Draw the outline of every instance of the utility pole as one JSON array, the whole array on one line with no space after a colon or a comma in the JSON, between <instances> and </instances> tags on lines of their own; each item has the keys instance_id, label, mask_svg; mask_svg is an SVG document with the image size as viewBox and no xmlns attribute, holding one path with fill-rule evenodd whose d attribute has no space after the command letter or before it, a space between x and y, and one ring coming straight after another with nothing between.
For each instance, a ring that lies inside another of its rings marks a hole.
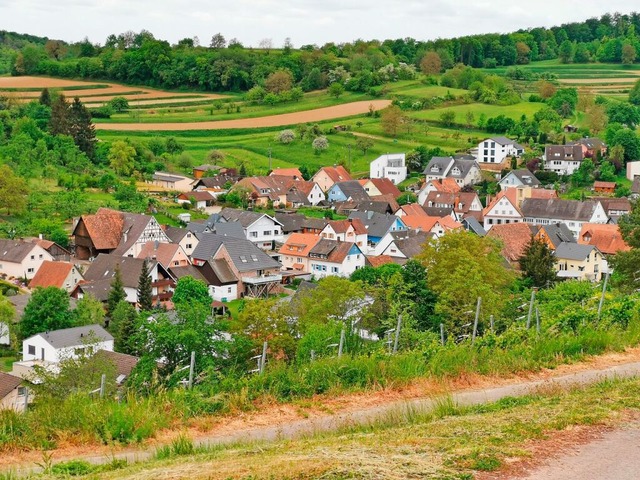
<instances>
[{"instance_id":1,"label":"utility pole","mask_svg":"<svg viewBox=\"0 0 640 480\"><path fill-rule=\"evenodd\" d=\"M533 287L532 291L529 307L526 326L527 330L530 328L533 311L534 302L537 289Z\"/></svg>"},{"instance_id":2,"label":"utility pole","mask_svg":"<svg viewBox=\"0 0 640 480\"><path fill-rule=\"evenodd\" d=\"M106 374L102 374L101 377L101 381L99 394L100 398L104 398L105 394L106 378Z\"/></svg>"},{"instance_id":3,"label":"utility pole","mask_svg":"<svg viewBox=\"0 0 640 480\"><path fill-rule=\"evenodd\" d=\"M490 329L493 334L494 331L494 316L492 315L490 315Z\"/></svg>"},{"instance_id":4,"label":"utility pole","mask_svg":"<svg viewBox=\"0 0 640 480\"><path fill-rule=\"evenodd\" d=\"M445 343L445 335L444 324L442 323L440 323L440 331L441 343L444 347Z\"/></svg>"},{"instance_id":5,"label":"utility pole","mask_svg":"<svg viewBox=\"0 0 640 480\"><path fill-rule=\"evenodd\" d=\"M348 153L348 163L349 171L351 171L351 153L352 145L350 144L347 145Z\"/></svg>"},{"instance_id":6,"label":"utility pole","mask_svg":"<svg viewBox=\"0 0 640 480\"><path fill-rule=\"evenodd\" d=\"M272 148L270 147L268 148L269 166L269 170L271 173L272 167Z\"/></svg>"},{"instance_id":7,"label":"utility pole","mask_svg":"<svg viewBox=\"0 0 640 480\"><path fill-rule=\"evenodd\" d=\"M397 352L399 340L400 328L401 330L402 316L398 315L397 325L395 333L395 336L393 348L393 352L394 354Z\"/></svg>"},{"instance_id":8,"label":"utility pole","mask_svg":"<svg viewBox=\"0 0 640 480\"><path fill-rule=\"evenodd\" d=\"M195 366L195 351L192 351L191 354L190 363L189 374L188 389L192 389L193 385L194 374Z\"/></svg>"},{"instance_id":9,"label":"utility pole","mask_svg":"<svg viewBox=\"0 0 640 480\"><path fill-rule=\"evenodd\" d=\"M260 360L259 370L259 374L262 374L264 371L264 367L266 362L267 348L267 343L266 340L263 344L263 348L262 353Z\"/></svg>"},{"instance_id":10,"label":"utility pole","mask_svg":"<svg viewBox=\"0 0 640 480\"><path fill-rule=\"evenodd\" d=\"M597 317L599 321L601 317L601 312L603 307L605 296L608 281L609 275L608 271L605 275L602 292L601 297L599 303Z\"/></svg>"},{"instance_id":11,"label":"utility pole","mask_svg":"<svg viewBox=\"0 0 640 480\"><path fill-rule=\"evenodd\" d=\"M478 297L477 301L477 305L474 323L473 327L472 340L472 345L475 341L475 339L477 335L478 324L479 320L481 305L481 297Z\"/></svg>"},{"instance_id":12,"label":"utility pole","mask_svg":"<svg viewBox=\"0 0 640 480\"><path fill-rule=\"evenodd\" d=\"M344 347L345 337L345 331L344 327L341 331L341 332L338 349L338 357L339 359L342 355Z\"/></svg>"}]
</instances>

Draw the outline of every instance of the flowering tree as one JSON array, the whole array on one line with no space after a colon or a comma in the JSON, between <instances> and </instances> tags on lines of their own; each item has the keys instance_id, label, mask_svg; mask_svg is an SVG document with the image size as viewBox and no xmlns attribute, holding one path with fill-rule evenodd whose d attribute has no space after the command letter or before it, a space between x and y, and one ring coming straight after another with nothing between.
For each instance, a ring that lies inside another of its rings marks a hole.
<instances>
[{"instance_id":1,"label":"flowering tree","mask_svg":"<svg viewBox=\"0 0 640 480\"><path fill-rule=\"evenodd\" d=\"M328 149L329 145L327 138L323 136L319 136L314 139L312 143L312 146L316 153L316 154L320 154L324 150Z\"/></svg>"}]
</instances>

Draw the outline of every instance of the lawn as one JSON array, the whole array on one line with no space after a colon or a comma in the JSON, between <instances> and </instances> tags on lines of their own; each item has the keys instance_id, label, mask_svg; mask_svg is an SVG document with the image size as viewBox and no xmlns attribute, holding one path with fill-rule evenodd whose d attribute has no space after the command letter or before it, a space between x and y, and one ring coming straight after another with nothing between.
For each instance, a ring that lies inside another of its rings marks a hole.
<instances>
[{"instance_id":1,"label":"lawn","mask_svg":"<svg viewBox=\"0 0 640 480\"><path fill-rule=\"evenodd\" d=\"M412 117L425 120L439 122L443 110L452 111L456 114L455 123L461 125L466 124L466 116L467 112L473 113L476 122L482 113L488 118L504 115L515 120L519 120L522 115L532 116L538 111L544 107L544 103L522 102L517 104L505 106L491 105L476 103L460 105L437 109L421 111L411 114Z\"/></svg>"}]
</instances>

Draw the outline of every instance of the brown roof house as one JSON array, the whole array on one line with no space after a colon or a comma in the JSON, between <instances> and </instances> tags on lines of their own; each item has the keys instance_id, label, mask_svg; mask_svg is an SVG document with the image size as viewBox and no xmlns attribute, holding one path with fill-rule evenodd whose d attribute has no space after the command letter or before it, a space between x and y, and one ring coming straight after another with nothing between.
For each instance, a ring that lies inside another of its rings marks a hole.
<instances>
[{"instance_id":1,"label":"brown roof house","mask_svg":"<svg viewBox=\"0 0 640 480\"><path fill-rule=\"evenodd\" d=\"M487 237L495 238L501 241L503 246L501 251L502 255L513 268L519 270L520 266L519 261L530 242L532 237L532 230L530 226L525 223L512 223L510 224L504 224L494 225L488 232Z\"/></svg>"},{"instance_id":2,"label":"brown roof house","mask_svg":"<svg viewBox=\"0 0 640 480\"><path fill-rule=\"evenodd\" d=\"M41 266L46 261L53 261L52 255L39 245L33 243L20 240L0 239L0 275L4 278L25 278L29 280L33 278Z\"/></svg>"},{"instance_id":3,"label":"brown roof house","mask_svg":"<svg viewBox=\"0 0 640 480\"><path fill-rule=\"evenodd\" d=\"M333 167L329 166L322 167L312 178L311 180L319 185L323 192L327 192L335 183L353 180L351 176L343 166L338 165Z\"/></svg>"},{"instance_id":4,"label":"brown roof house","mask_svg":"<svg viewBox=\"0 0 640 480\"><path fill-rule=\"evenodd\" d=\"M76 224L73 230L77 259L88 260L102 253L114 253L118 255L134 257L138 255L143 244L149 241L170 242L170 240L154 217L141 214L135 214L102 208L92 215L83 215Z\"/></svg>"},{"instance_id":5,"label":"brown roof house","mask_svg":"<svg viewBox=\"0 0 640 480\"><path fill-rule=\"evenodd\" d=\"M189 265L191 263L188 256L180 244L171 243L147 242L142 248L137 258L144 259L146 258L155 260L163 266L167 270L172 267L176 267Z\"/></svg>"},{"instance_id":6,"label":"brown roof house","mask_svg":"<svg viewBox=\"0 0 640 480\"><path fill-rule=\"evenodd\" d=\"M614 255L619 252L625 252L630 250L630 248L623 239L618 225L612 224L597 224L585 223L582 227L578 240L579 244L595 246L602 253L606 255Z\"/></svg>"},{"instance_id":7,"label":"brown roof house","mask_svg":"<svg viewBox=\"0 0 640 480\"><path fill-rule=\"evenodd\" d=\"M579 168L584 158L583 150L581 145L552 145L546 147L543 158L544 162L544 170L552 171L560 175L571 175Z\"/></svg>"},{"instance_id":8,"label":"brown roof house","mask_svg":"<svg viewBox=\"0 0 640 480\"><path fill-rule=\"evenodd\" d=\"M23 379L19 377L3 372L0 372L0 410L13 410L19 412L25 411L25 408L27 399L25 397L27 388Z\"/></svg>"},{"instance_id":9,"label":"brown roof house","mask_svg":"<svg viewBox=\"0 0 640 480\"><path fill-rule=\"evenodd\" d=\"M370 179L363 179L359 181L370 197L382 195L392 195L394 199L401 195L401 192L395 184L388 178L372 178Z\"/></svg>"},{"instance_id":10,"label":"brown roof house","mask_svg":"<svg viewBox=\"0 0 640 480\"><path fill-rule=\"evenodd\" d=\"M37 287L54 287L66 290L69 293L73 291L78 283L83 280L83 276L75 265L69 262L64 262L44 261L29 284L29 288L33 289Z\"/></svg>"}]
</instances>

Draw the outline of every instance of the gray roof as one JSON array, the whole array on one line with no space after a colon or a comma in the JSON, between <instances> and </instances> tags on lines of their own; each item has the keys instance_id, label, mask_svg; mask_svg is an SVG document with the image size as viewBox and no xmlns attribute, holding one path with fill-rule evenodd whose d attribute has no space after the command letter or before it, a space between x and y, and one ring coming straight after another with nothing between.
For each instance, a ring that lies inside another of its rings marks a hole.
<instances>
[{"instance_id":1,"label":"gray roof","mask_svg":"<svg viewBox=\"0 0 640 480\"><path fill-rule=\"evenodd\" d=\"M304 215L297 213L289 213L275 212L275 218L281 223L283 231L286 234L293 232L300 232L303 228L304 222L306 217Z\"/></svg>"},{"instance_id":2,"label":"gray roof","mask_svg":"<svg viewBox=\"0 0 640 480\"><path fill-rule=\"evenodd\" d=\"M571 231L565 223L556 223L554 224L546 225L539 228L544 229L549 239L556 248L561 243L575 243L574 237Z\"/></svg>"},{"instance_id":3,"label":"gray roof","mask_svg":"<svg viewBox=\"0 0 640 480\"><path fill-rule=\"evenodd\" d=\"M115 267L119 267L122 280L124 287L137 288L140 275L142 271L142 267L144 259L129 257L124 257L113 254L100 254L89 266L84 275L86 282L101 281L111 281L115 275ZM153 269L157 262L152 259L147 259L149 271Z\"/></svg>"},{"instance_id":4,"label":"gray roof","mask_svg":"<svg viewBox=\"0 0 640 480\"><path fill-rule=\"evenodd\" d=\"M19 240L0 239L0 261L15 263L21 263L37 246L36 244Z\"/></svg>"},{"instance_id":5,"label":"gray roof","mask_svg":"<svg viewBox=\"0 0 640 480\"><path fill-rule=\"evenodd\" d=\"M583 145L590 149L600 149L606 146L605 142L598 138L593 137L591 138L585 138L572 142L568 143L568 145Z\"/></svg>"},{"instance_id":6,"label":"gray roof","mask_svg":"<svg viewBox=\"0 0 640 480\"><path fill-rule=\"evenodd\" d=\"M162 172L157 172L153 174L153 180L165 181L166 182L176 182L181 181L186 179L189 180L188 178L182 176L174 175L168 173Z\"/></svg>"},{"instance_id":7,"label":"gray roof","mask_svg":"<svg viewBox=\"0 0 640 480\"><path fill-rule=\"evenodd\" d=\"M545 199L540 199L526 198L521 205L521 210L525 218L542 218L577 221L589 221L591 218L599 202L588 200L583 202L576 200L566 200L557 198Z\"/></svg>"},{"instance_id":8,"label":"gray roof","mask_svg":"<svg viewBox=\"0 0 640 480\"><path fill-rule=\"evenodd\" d=\"M513 144L515 147L516 145L521 148L523 148L515 142L515 141L504 136L497 136L495 137L490 137L489 140L491 140L501 145L506 145Z\"/></svg>"},{"instance_id":9,"label":"gray roof","mask_svg":"<svg viewBox=\"0 0 640 480\"><path fill-rule=\"evenodd\" d=\"M218 286L237 283L238 279L233 272L226 261L223 259L217 259L210 261L206 263L209 264L217 282L217 284L214 280L213 284Z\"/></svg>"},{"instance_id":10,"label":"gray roof","mask_svg":"<svg viewBox=\"0 0 640 480\"><path fill-rule=\"evenodd\" d=\"M370 198L362 185L358 181L354 180L339 182L332 186L332 188L339 188L348 200L349 199L356 201L368 201Z\"/></svg>"},{"instance_id":11,"label":"gray roof","mask_svg":"<svg viewBox=\"0 0 640 480\"><path fill-rule=\"evenodd\" d=\"M281 268L280 264L251 242L249 240L223 236L209 233L201 235L199 243L192 254L192 258L202 260L210 260L218 251L223 244L227 251L236 269L241 272L266 269Z\"/></svg>"},{"instance_id":12,"label":"gray roof","mask_svg":"<svg viewBox=\"0 0 640 480\"><path fill-rule=\"evenodd\" d=\"M532 186L538 186L542 184L533 173L527 169L519 169L517 170L513 170L507 174L504 178L511 174L518 178L523 185Z\"/></svg>"},{"instance_id":13,"label":"gray roof","mask_svg":"<svg viewBox=\"0 0 640 480\"><path fill-rule=\"evenodd\" d=\"M123 221L122 238L117 248L113 252L114 254L121 255L125 254L138 240L148 225L153 221L155 222L155 218L148 215L123 212L119 212L123 217ZM164 231L157 240L161 241L165 241L169 238L163 238Z\"/></svg>"},{"instance_id":14,"label":"gray roof","mask_svg":"<svg viewBox=\"0 0 640 480\"><path fill-rule=\"evenodd\" d=\"M545 157L547 162L554 160L567 161L583 161L583 153L581 145L551 145L545 147Z\"/></svg>"},{"instance_id":15,"label":"gray roof","mask_svg":"<svg viewBox=\"0 0 640 480\"><path fill-rule=\"evenodd\" d=\"M31 337L40 336L44 338L50 345L57 349L81 345L89 340L98 341L113 341L113 336L99 325L95 324L39 333Z\"/></svg>"},{"instance_id":16,"label":"gray roof","mask_svg":"<svg viewBox=\"0 0 640 480\"><path fill-rule=\"evenodd\" d=\"M593 250L598 248L592 245L584 245L575 243L563 242L558 245L555 251L556 258L563 259L581 261L585 259L591 252Z\"/></svg>"},{"instance_id":17,"label":"gray roof","mask_svg":"<svg viewBox=\"0 0 640 480\"><path fill-rule=\"evenodd\" d=\"M185 277L189 276L194 278L194 279L202 281L206 283L207 280L199 268L193 265L187 265L185 266L173 267L169 269L170 273L178 280Z\"/></svg>"},{"instance_id":18,"label":"gray roof","mask_svg":"<svg viewBox=\"0 0 640 480\"><path fill-rule=\"evenodd\" d=\"M470 216L463 218L462 223L466 230L470 231L480 236L484 236L488 233L486 231L476 218Z\"/></svg>"},{"instance_id":19,"label":"gray roof","mask_svg":"<svg viewBox=\"0 0 640 480\"><path fill-rule=\"evenodd\" d=\"M15 317L16 321L20 319L23 316L26 306L31 298L31 294L25 294L21 295L13 295L4 297L14 306L15 312ZM70 298L70 310L75 310L78 301L74 298Z\"/></svg>"},{"instance_id":20,"label":"gray roof","mask_svg":"<svg viewBox=\"0 0 640 480\"><path fill-rule=\"evenodd\" d=\"M264 216L271 218L275 222L279 224L276 219L268 215L261 213L225 207L221 211L219 215L224 218L228 222L239 222L245 229Z\"/></svg>"},{"instance_id":21,"label":"gray roof","mask_svg":"<svg viewBox=\"0 0 640 480\"><path fill-rule=\"evenodd\" d=\"M458 158L448 157L433 157L423 172L426 175L438 175L442 177L447 177L463 179L465 178L474 166L479 168L475 159L467 159L462 157ZM433 172L432 169L435 165L438 169L438 172Z\"/></svg>"},{"instance_id":22,"label":"gray roof","mask_svg":"<svg viewBox=\"0 0 640 480\"><path fill-rule=\"evenodd\" d=\"M351 213L348 218L353 219L357 218L361 220L367 229L368 236L378 237L382 237L388 233L395 221L399 219L399 218L393 215L379 213L370 211L368 212L363 212L357 211Z\"/></svg>"},{"instance_id":23,"label":"gray roof","mask_svg":"<svg viewBox=\"0 0 640 480\"><path fill-rule=\"evenodd\" d=\"M397 248L408 258L412 258L418 255L424 250L424 246L434 235L430 232L418 232L414 230L406 230L408 231L392 232L391 235Z\"/></svg>"},{"instance_id":24,"label":"gray roof","mask_svg":"<svg viewBox=\"0 0 640 480\"><path fill-rule=\"evenodd\" d=\"M444 176L448 170L448 168L454 160L452 157L438 157L434 156L427 165L423 173L427 175L439 174ZM432 171L433 167L437 167L439 171L435 172Z\"/></svg>"}]
</instances>

